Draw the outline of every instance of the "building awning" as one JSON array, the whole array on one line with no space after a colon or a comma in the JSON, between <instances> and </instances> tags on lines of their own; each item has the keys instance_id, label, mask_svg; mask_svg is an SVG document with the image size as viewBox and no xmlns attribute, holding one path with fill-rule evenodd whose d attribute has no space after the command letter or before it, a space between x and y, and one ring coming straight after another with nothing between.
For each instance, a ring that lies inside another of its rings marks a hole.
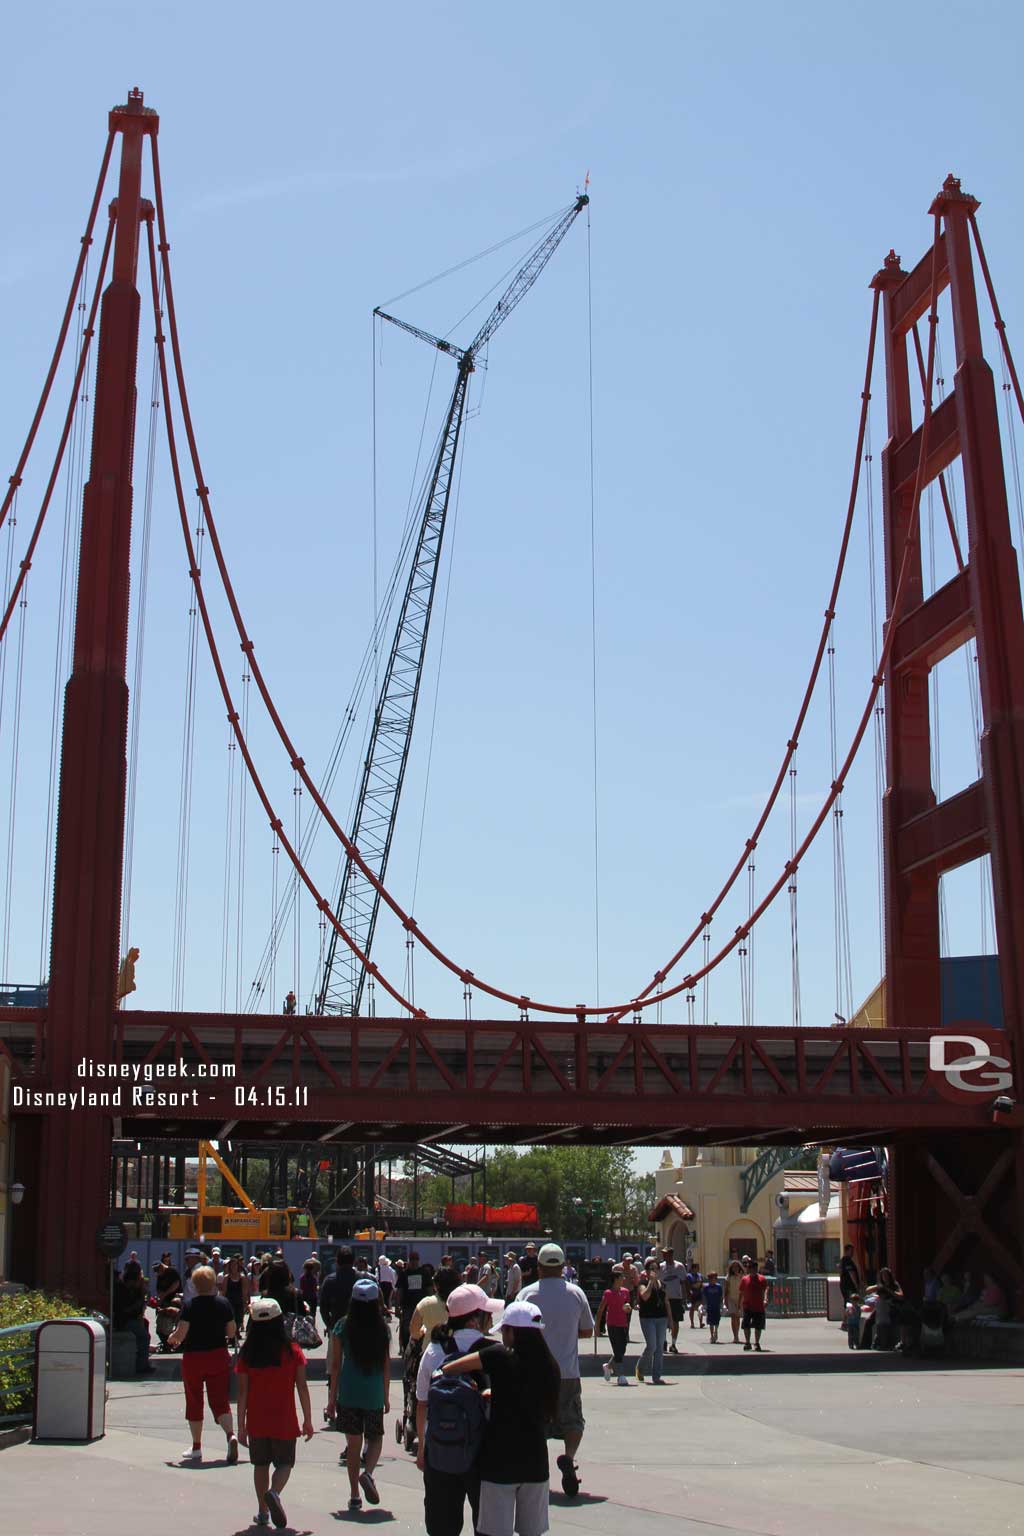
<instances>
[{"instance_id":1,"label":"building awning","mask_svg":"<svg viewBox=\"0 0 1024 1536\"><path fill-rule=\"evenodd\" d=\"M695 1214L681 1197L674 1195L666 1195L659 1200L649 1213L649 1220L653 1222L659 1222L670 1216L676 1216L685 1220L695 1220Z\"/></svg>"}]
</instances>

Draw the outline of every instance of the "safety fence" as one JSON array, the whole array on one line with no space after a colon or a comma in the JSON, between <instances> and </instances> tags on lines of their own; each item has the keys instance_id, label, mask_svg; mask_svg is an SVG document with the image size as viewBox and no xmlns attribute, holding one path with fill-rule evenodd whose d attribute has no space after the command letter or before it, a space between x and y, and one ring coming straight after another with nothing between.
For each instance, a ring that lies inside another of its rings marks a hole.
<instances>
[{"instance_id":1,"label":"safety fence","mask_svg":"<svg viewBox=\"0 0 1024 1536\"><path fill-rule=\"evenodd\" d=\"M766 1312L773 1317L825 1316L827 1311L827 1276L779 1276L774 1279L766 1303Z\"/></svg>"}]
</instances>

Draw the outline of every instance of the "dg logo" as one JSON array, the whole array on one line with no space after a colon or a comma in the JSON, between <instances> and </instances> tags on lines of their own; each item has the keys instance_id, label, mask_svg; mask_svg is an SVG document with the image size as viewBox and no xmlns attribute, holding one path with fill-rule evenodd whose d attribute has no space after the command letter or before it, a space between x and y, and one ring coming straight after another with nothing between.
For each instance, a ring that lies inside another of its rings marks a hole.
<instances>
[{"instance_id":1,"label":"dg logo","mask_svg":"<svg viewBox=\"0 0 1024 1536\"><path fill-rule=\"evenodd\" d=\"M930 1036L929 1042L929 1069L934 1084L944 1096L962 1099L962 1095L996 1095L1010 1090L1013 1082L1009 1058L1001 1053L1007 1049L1005 1036L943 1033Z\"/></svg>"}]
</instances>

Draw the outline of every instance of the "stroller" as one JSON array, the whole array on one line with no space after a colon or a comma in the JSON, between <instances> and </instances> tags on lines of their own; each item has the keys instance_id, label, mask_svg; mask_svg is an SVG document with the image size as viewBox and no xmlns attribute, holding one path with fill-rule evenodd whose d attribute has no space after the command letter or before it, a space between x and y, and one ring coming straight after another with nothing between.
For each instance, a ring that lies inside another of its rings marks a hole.
<instances>
[{"instance_id":1,"label":"stroller","mask_svg":"<svg viewBox=\"0 0 1024 1536\"><path fill-rule=\"evenodd\" d=\"M402 1355L403 1369L403 1408L401 1418L396 1418L395 1429L397 1443L410 1453L417 1449L416 1412L416 1379L424 1345L423 1338L409 1341Z\"/></svg>"}]
</instances>

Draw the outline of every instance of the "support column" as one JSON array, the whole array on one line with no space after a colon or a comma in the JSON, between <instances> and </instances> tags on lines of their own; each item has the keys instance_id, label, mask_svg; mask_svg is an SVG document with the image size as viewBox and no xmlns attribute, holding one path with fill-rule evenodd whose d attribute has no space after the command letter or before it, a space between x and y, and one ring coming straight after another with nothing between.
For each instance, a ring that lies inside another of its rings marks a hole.
<instances>
[{"instance_id":1,"label":"support column","mask_svg":"<svg viewBox=\"0 0 1024 1536\"><path fill-rule=\"evenodd\" d=\"M140 302L136 284L143 142L159 126L156 115L134 91L126 105L111 112L110 127L123 136L112 279L102 299L89 482L84 490L73 670L66 692L57 831L49 1001L44 1052L53 1087L72 1088L76 1064L84 1057L106 1062L112 1057L122 889L128 696L126 670L137 348ZM47 1289L67 1293L82 1303L103 1304L105 1268L95 1248L95 1233L105 1216L113 1122L101 1110L47 1116L42 1139L38 1236L39 1280ZM67 1200L69 1171L75 1170L75 1200Z\"/></svg>"}]
</instances>

